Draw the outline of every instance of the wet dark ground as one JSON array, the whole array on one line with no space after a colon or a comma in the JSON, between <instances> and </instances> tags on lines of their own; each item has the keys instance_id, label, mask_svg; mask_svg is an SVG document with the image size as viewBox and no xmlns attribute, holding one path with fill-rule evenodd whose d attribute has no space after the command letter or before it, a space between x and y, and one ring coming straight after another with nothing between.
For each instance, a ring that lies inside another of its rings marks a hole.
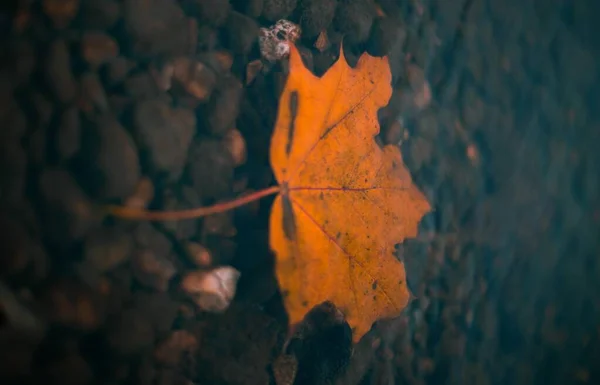
<instances>
[{"instance_id":1,"label":"wet dark ground","mask_svg":"<svg viewBox=\"0 0 600 385\"><path fill-rule=\"evenodd\" d=\"M1 383L52 384L276 384L413 384L600 384L600 156L594 150L600 139L599 63L600 37L596 27L599 1L538 0L378 1L379 11L369 0L184 0L47 0L22 3L4 12L0 93L1 148L0 371ZM137 200L155 207L183 208L209 204L272 184L267 151L283 75L280 65L253 78L246 67L260 56L256 40L258 29L283 17L302 24L305 60L319 74L333 62L343 32L350 61L364 51L390 55L395 91L389 106L382 111L382 142L400 143L408 167L436 210L422 220L419 238L405 242L399 249L415 298L400 319L380 322L352 349L347 328L325 314L316 314L308 321L305 335L293 341L281 356L286 324L267 246L268 201L204 220L153 224L104 219L95 212L95 204ZM200 311L179 284L183 277L214 265L232 265L241 272L236 298L223 315ZM331 47L321 52L312 45L321 30L327 30ZM169 88L164 85L169 66L177 67Z\"/></svg>"}]
</instances>

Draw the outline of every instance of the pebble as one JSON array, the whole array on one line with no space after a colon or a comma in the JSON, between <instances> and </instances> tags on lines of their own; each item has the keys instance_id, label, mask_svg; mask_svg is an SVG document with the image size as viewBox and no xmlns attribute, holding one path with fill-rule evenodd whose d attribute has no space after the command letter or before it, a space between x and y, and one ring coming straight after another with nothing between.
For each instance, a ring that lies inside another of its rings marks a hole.
<instances>
[{"instance_id":1,"label":"pebble","mask_svg":"<svg viewBox=\"0 0 600 385\"><path fill-rule=\"evenodd\" d=\"M69 54L67 45L65 40L57 39L50 45L45 67L46 79L50 87L59 101L63 103L67 103L71 101L75 98L77 91L77 84L72 72Z\"/></svg>"},{"instance_id":2,"label":"pebble","mask_svg":"<svg viewBox=\"0 0 600 385\"><path fill-rule=\"evenodd\" d=\"M402 45L402 43L405 38L405 34L402 30L402 23L397 19L386 17L382 18L377 18L374 20L370 35L367 44L367 50L371 55L378 56L388 55L394 45L398 44Z\"/></svg>"},{"instance_id":3,"label":"pebble","mask_svg":"<svg viewBox=\"0 0 600 385\"><path fill-rule=\"evenodd\" d=\"M149 319L136 308L131 308L123 311L115 316L109 323L107 332L109 344L116 354L127 356L133 356L140 353L145 350L152 347L156 336L154 327Z\"/></svg>"},{"instance_id":4,"label":"pebble","mask_svg":"<svg viewBox=\"0 0 600 385\"><path fill-rule=\"evenodd\" d=\"M130 235L120 228L102 228L86 237L83 246L84 262L92 266L98 271L103 273L112 270L125 262L130 258L133 251L133 241Z\"/></svg>"},{"instance_id":5,"label":"pebble","mask_svg":"<svg viewBox=\"0 0 600 385\"><path fill-rule=\"evenodd\" d=\"M235 268L228 266L221 266L209 271L194 271L189 273L184 277L181 285L183 290L191 296L199 308L205 311L215 313L222 313L228 308L235 295L236 287L240 274Z\"/></svg>"},{"instance_id":6,"label":"pebble","mask_svg":"<svg viewBox=\"0 0 600 385\"><path fill-rule=\"evenodd\" d=\"M18 273L24 270L30 262L30 256L27 250L27 246L30 241L29 236L25 227L22 223L2 214L0 217L0 242L3 246L2 256L0 259L0 277L7 277Z\"/></svg>"},{"instance_id":7,"label":"pebble","mask_svg":"<svg viewBox=\"0 0 600 385\"><path fill-rule=\"evenodd\" d=\"M66 327L84 331L92 331L98 329L105 319L105 309L99 296L88 287L82 283L72 280L63 279L51 282L48 286L44 288L40 301L43 309L50 322L56 324Z\"/></svg>"},{"instance_id":8,"label":"pebble","mask_svg":"<svg viewBox=\"0 0 600 385\"><path fill-rule=\"evenodd\" d=\"M184 168L189 148L196 129L196 118L193 112L184 108L173 108L161 100L148 100L138 103L135 109L134 118L135 137L141 148L148 152L150 164L156 171L167 174L172 181L179 178Z\"/></svg>"},{"instance_id":9,"label":"pebble","mask_svg":"<svg viewBox=\"0 0 600 385\"><path fill-rule=\"evenodd\" d=\"M311 39L326 31L332 22L334 17L336 8L338 4L338 0L300 0L299 9L300 7L300 20L299 22L302 29L303 38Z\"/></svg>"},{"instance_id":10,"label":"pebble","mask_svg":"<svg viewBox=\"0 0 600 385\"><path fill-rule=\"evenodd\" d=\"M97 32L87 32L82 36L81 47L82 55L88 64L94 68L96 68L114 58L119 54L119 48L117 43L113 38L106 34L101 32Z\"/></svg>"},{"instance_id":11,"label":"pebble","mask_svg":"<svg viewBox=\"0 0 600 385\"><path fill-rule=\"evenodd\" d=\"M109 104L107 96L103 86L99 78L95 72L87 72L82 75L80 79L80 91L78 103L81 110L92 116L97 112L105 112L109 111Z\"/></svg>"},{"instance_id":12,"label":"pebble","mask_svg":"<svg viewBox=\"0 0 600 385\"><path fill-rule=\"evenodd\" d=\"M133 296L134 309L146 319L158 333L163 334L167 333L172 327L178 313L179 303L173 300L168 293L162 292L149 292L139 291Z\"/></svg>"},{"instance_id":13,"label":"pebble","mask_svg":"<svg viewBox=\"0 0 600 385\"><path fill-rule=\"evenodd\" d=\"M135 62L123 56L117 56L106 63L102 68L101 72L103 81L108 87L112 87L120 84L124 82L129 74L136 66Z\"/></svg>"},{"instance_id":14,"label":"pebble","mask_svg":"<svg viewBox=\"0 0 600 385\"><path fill-rule=\"evenodd\" d=\"M212 257L210 252L207 248L200 244L195 242L189 242L185 244L185 249L188 257L195 265L199 267L204 268L211 266L213 262Z\"/></svg>"},{"instance_id":15,"label":"pebble","mask_svg":"<svg viewBox=\"0 0 600 385\"><path fill-rule=\"evenodd\" d=\"M216 213L205 217L203 223L203 235L217 235L229 238L234 237L237 233L236 229L233 223L233 217L232 212L228 212Z\"/></svg>"},{"instance_id":16,"label":"pebble","mask_svg":"<svg viewBox=\"0 0 600 385\"><path fill-rule=\"evenodd\" d=\"M150 99L168 100L168 96L163 93L152 74L147 71L142 71L131 74L124 82L124 87L127 94L135 99L139 101Z\"/></svg>"},{"instance_id":17,"label":"pebble","mask_svg":"<svg viewBox=\"0 0 600 385\"><path fill-rule=\"evenodd\" d=\"M166 91L172 89L173 83L178 86L183 88L189 94L195 97L198 101L203 102L208 100L217 82L217 78L214 72L206 65L201 62L193 60L187 57L178 57L163 67L158 76L158 83L161 89Z\"/></svg>"},{"instance_id":18,"label":"pebble","mask_svg":"<svg viewBox=\"0 0 600 385\"><path fill-rule=\"evenodd\" d=\"M38 186L44 207L42 211L45 228L53 240L75 240L80 239L84 236L93 228L98 225L100 218L94 210L92 205L89 199L68 172L60 169L52 168L48 168L41 173L38 182Z\"/></svg>"},{"instance_id":19,"label":"pebble","mask_svg":"<svg viewBox=\"0 0 600 385\"><path fill-rule=\"evenodd\" d=\"M429 84L425 78L424 70L418 66L414 64L410 64L407 68L407 75L410 86L414 93L414 104L419 110L423 110L430 104L432 96L431 91Z\"/></svg>"},{"instance_id":20,"label":"pebble","mask_svg":"<svg viewBox=\"0 0 600 385\"><path fill-rule=\"evenodd\" d=\"M30 41L23 39L18 39L10 48L10 58L12 58L12 70L14 74L14 81L16 85L25 84L29 81L30 77L35 69L38 55L33 45Z\"/></svg>"},{"instance_id":21,"label":"pebble","mask_svg":"<svg viewBox=\"0 0 600 385\"><path fill-rule=\"evenodd\" d=\"M251 17L256 19L257 18L261 15L263 8L264 4L264 0L245 0L240 3L242 3L242 7L241 8L245 14Z\"/></svg>"},{"instance_id":22,"label":"pebble","mask_svg":"<svg viewBox=\"0 0 600 385\"><path fill-rule=\"evenodd\" d=\"M92 369L85 359L80 354L72 353L64 357L54 356L49 363L46 363L47 367L42 369L40 375L50 383L59 383L65 385L87 385L93 383L94 377L94 373Z\"/></svg>"},{"instance_id":23,"label":"pebble","mask_svg":"<svg viewBox=\"0 0 600 385\"><path fill-rule=\"evenodd\" d=\"M43 0L42 5L44 11L52 21L56 29L64 29L69 25L79 11L80 5L80 0Z\"/></svg>"},{"instance_id":24,"label":"pebble","mask_svg":"<svg viewBox=\"0 0 600 385\"><path fill-rule=\"evenodd\" d=\"M141 176L140 164L136 147L134 142L130 135L113 116L107 114L95 117L84 136L81 157L78 165L80 168L78 173L81 181L85 183L91 193L96 197L102 199L124 199L133 194Z\"/></svg>"},{"instance_id":25,"label":"pebble","mask_svg":"<svg viewBox=\"0 0 600 385\"><path fill-rule=\"evenodd\" d=\"M218 136L223 136L231 129L235 127L235 123L239 113L239 107L243 92L243 87L240 81L233 76L226 76L221 78L214 94L204 110L207 115L206 120L206 128L212 134Z\"/></svg>"},{"instance_id":26,"label":"pebble","mask_svg":"<svg viewBox=\"0 0 600 385\"><path fill-rule=\"evenodd\" d=\"M146 177L142 177L138 183L135 190L133 194L126 199L124 203L124 206L140 209L145 209L150 203L154 197L154 186L151 179Z\"/></svg>"},{"instance_id":27,"label":"pebble","mask_svg":"<svg viewBox=\"0 0 600 385\"><path fill-rule=\"evenodd\" d=\"M198 230L199 220L195 219L190 219L186 220L162 221L160 223L166 231L180 241L184 241L196 236ZM163 205L163 209L167 211L174 211L191 209L193 207L197 207L175 195L172 190L167 190L162 198Z\"/></svg>"},{"instance_id":28,"label":"pebble","mask_svg":"<svg viewBox=\"0 0 600 385\"><path fill-rule=\"evenodd\" d=\"M10 205L17 204L22 201L25 194L28 161L27 154L17 139L1 139L0 146L0 202Z\"/></svg>"},{"instance_id":29,"label":"pebble","mask_svg":"<svg viewBox=\"0 0 600 385\"><path fill-rule=\"evenodd\" d=\"M298 361L294 355L284 355L286 354L278 356L274 361L272 365L273 365L273 372L275 379L276 385L293 385L295 380L298 367Z\"/></svg>"},{"instance_id":30,"label":"pebble","mask_svg":"<svg viewBox=\"0 0 600 385\"><path fill-rule=\"evenodd\" d=\"M0 281L0 318L2 321L2 330L5 331L10 327L13 331L23 331L27 333L32 337L43 336L47 327L46 322L35 313L26 302L21 299L19 295L14 292L10 288Z\"/></svg>"},{"instance_id":31,"label":"pebble","mask_svg":"<svg viewBox=\"0 0 600 385\"><path fill-rule=\"evenodd\" d=\"M220 140L204 138L194 141L190 149L189 160L189 173L193 186L196 190L202 199L208 199L221 197L231 191L233 182L234 172L234 162L230 152L224 142Z\"/></svg>"},{"instance_id":32,"label":"pebble","mask_svg":"<svg viewBox=\"0 0 600 385\"><path fill-rule=\"evenodd\" d=\"M227 43L229 48L236 54L248 54L254 45L259 34L259 25L252 19L243 14L233 11L229 16L227 23Z\"/></svg>"},{"instance_id":33,"label":"pebble","mask_svg":"<svg viewBox=\"0 0 600 385\"><path fill-rule=\"evenodd\" d=\"M134 253L132 262L134 275L139 282L144 285L152 288L158 291L165 292L168 290L169 282L177 272L176 268L171 261L158 255L150 250L139 250Z\"/></svg>"},{"instance_id":34,"label":"pebble","mask_svg":"<svg viewBox=\"0 0 600 385\"><path fill-rule=\"evenodd\" d=\"M181 55L189 52L191 38L188 21L178 3L170 0L124 0L124 14L126 29L132 39L132 48L139 58L145 57L150 58L156 55Z\"/></svg>"},{"instance_id":35,"label":"pebble","mask_svg":"<svg viewBox=\"0 0 600 385\"><path fill-rule=\"evenodd\" d=\"M120 1L114 0L84 0L82 6L82 27L92 30L107 30L111 28L115 25L122 15L122 5Z\"/></svg>"},{"instance_id":36,"label":"pebble","mask_svg":"<svg viewBox=\"0 0 600 385\"><path fill-rule=\"evenodd\" d=\"M185 355L194 354L198 348L199 344L197 339L191 332L184 330L175 330L166 338L159 342L154 352L154 358L161 364L173 367L177 367L185 357Z\"/></svg>"},{"instance_id":37,"label":"pebble","mask_svg":"<svg viewBox=\"0 0 600 385\"><path fill-rule=\"evenodd\" d=\"M224 139L226 145L232 156L233 162L234 167L238 167L246 163L247 155L246 142L240 131L236 129L232 129L227 134Z\"/></svg>"},{"instance_id":38,"label":"pebble","mask_svg":"<svg viewBox=\"0 0 600 385\"><path fill-rule=\"evenodd\" d=\"M352 1L350 0L344 0L338 5L334 19L334 23L337 30L345 36L344 39L351 44L359 44L364 42L368 39L371 29L375 12L370 1L358 0Z\"/></svg>"},{"instance_id":39,"label":"pebble","mask_svg":"<svg viewBox=\"0 0 600 385\"><path fill-rule=\"evenodd\" d=\"M296 7L297 3L297 0L264 0L262 16L266 19L270 21L275 21L289 16Z\"/></svg>"},{"instance_id":40,"label":"pebble","mask_svg":"<svg viewBox=\"0 0 600 385\"><path fill-rule=\"evenodd\" d=\"M147 248L159 256L164 257L168 256L171 252L173 246L169 238L150 223L146 222L143 222L138 224L134 232L134 239L138 247L143 248Z\"/></svg>"},{"instance_id":41,"label":"pebble","mask_svg":"<svg viewBox=\"0 0 600 385\"><path fill-rule=\"evenodd\" d=\"M213 27L220 27L225 23L231 11L231 6L228 0L184 0L182 6L190 15L197 17L200 24L207 24Z\"/></svg>"},{"instance_id":42,"label":"pebble","mask_svg":"<svg viewBox=\"0 0 600 385\"><path fill-rule=\"evenodd\" d=\"M81 142L81 127L79 113L78 109L73 106L63 111L60 120L56 141L56 150L61 161L66 161L70 159L80 150Z\"/></svg>"}]
</instances>

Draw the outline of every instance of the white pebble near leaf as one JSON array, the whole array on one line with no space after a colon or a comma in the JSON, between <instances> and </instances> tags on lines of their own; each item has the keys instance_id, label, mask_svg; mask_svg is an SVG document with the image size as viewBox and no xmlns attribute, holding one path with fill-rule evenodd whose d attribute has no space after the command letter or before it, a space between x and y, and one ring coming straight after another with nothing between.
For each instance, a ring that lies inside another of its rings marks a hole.
<instances>
[{"instance_id":1,"label":"white pebble near leaf","mask_svg":"<svg viewBox=\"0 0 600 385\"><path fill-rule=\"evenodd\" d=\"M290 49L290 44L294 44L301 34L301 30L300 26L290 21L283 19L277 21L274 25L268 28L261 28L259 36L259 45L262 57L271 62L283 59L289 55Z\"/></svg>"},{"instance_id":2,"label":"white pebble near leaf","mask_svg":"<svg viewBox=\"0 0 600 385\"><path fill-rule=\"evenodd\" d=\"M191 296L199 308L207 312L218 313L224 312L229 306L235 295L237 282L241 273L234 268L229 266L223 266L207 271L194 271L189 273L183 278L182 285L182 289Z\"/></svg>"}]
</instances>

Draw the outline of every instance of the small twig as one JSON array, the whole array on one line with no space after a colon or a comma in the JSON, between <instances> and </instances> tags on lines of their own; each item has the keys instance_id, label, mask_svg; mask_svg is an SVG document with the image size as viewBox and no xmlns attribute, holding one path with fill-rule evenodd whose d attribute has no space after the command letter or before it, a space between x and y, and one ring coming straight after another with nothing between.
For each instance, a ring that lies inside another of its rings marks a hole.
<instances>
[{"instance_id":1,"label":"small twig","mask_svg":"<svg viewBox=\"0 0 600 385\"><path fill-rule=\"evenodd\" d=\"M172 221L190 219L194 219L214 214L224 212L239 207L258 200L264 197L276 194L280 191L280 186L274 186L258 191L227 202L218 203L212 206L181 210L167 211L152 211L131 207L111 205L107 207L109 214L123 219L155 221Z\"/></svg>"}]
</instances>

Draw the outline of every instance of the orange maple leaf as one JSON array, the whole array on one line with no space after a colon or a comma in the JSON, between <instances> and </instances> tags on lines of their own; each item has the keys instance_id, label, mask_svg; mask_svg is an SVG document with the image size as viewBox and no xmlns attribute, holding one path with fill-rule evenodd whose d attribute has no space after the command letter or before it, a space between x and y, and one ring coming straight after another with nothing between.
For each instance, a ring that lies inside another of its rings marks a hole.
<instances>
[{"instance_id":1,"label":"orange maple leaf","mask_svg":"<svg viewBox=\"0 0 600 385\"><path fill-rule=\"evenodd\" d=\"M278 116L271 144L271 164L281 191L272 208L270 223L270 244L277 257L276 273L292 325L299 323L312 307L326 301L331 301L342 311L353 330L353 340L358 341L377 319L396 316L409 300L403 264L394 256L394 246L408 237L416 236L418 223L430 207L423 195L413 184L408 170L403 165L399 149L395 146L379 147L373 138L380 132L376 111L388 103L391 93L391 74L387 58L378 58L363 54L354 70L348 65L342 51L337 62L320 78L314 76L303 64L297 50L293 48L290 55L290 73L280 99Z\"/></svg>"},{"instance_id":2,"label":"orange maple leaf","mask_svg":"<svg viewBox=\"0 0 600 385\"><path fill-rule=\"evenodd\" d=\"M395 246L406 238L416 236L418 222L430 209L429 203L413 183L397 146L379 147L373 138L380 132L376 111L388 103L391 93L391 75L387 57L377 58L364 53L354 69L348 65L341 50L337 62L320 78L313 75L303 64L297 49L292 45L290 56L290 70L279 104L278 116L271 143L271 163L278 185L235 200L213 206L181 211L152 212L126 207L111 207L112 214L125 218L153 220L170 220L194 218L234 208L269 195L278 193L272 208L270 222L270 245L276 255L276 273L293 329L314 306L329 300L342 311L353 330L353 340L358 341L371 327L375 320L397 316L410 299L403 264L394 255Z\"/></svg>"}]
</instances>

